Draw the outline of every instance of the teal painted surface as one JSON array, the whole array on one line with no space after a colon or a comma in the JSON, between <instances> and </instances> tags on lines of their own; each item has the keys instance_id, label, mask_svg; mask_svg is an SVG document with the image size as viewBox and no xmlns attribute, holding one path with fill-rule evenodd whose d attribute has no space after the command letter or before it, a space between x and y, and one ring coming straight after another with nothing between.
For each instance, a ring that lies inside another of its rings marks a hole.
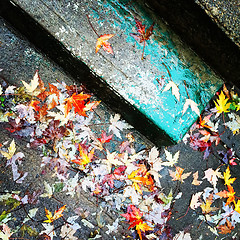
<instances>
[{"instance_id":1,"label":"teal painted surface","mask_svg":"<svg viewBox=\"0 0 240 240\"><path fill-rule=\"evenodd\" d=\"M197 59L201 71L195 71L189 68L193 63L184 62L179 55L179 49L173 41L171 34L167 30L161 29L160 25L154 25L154 33L151 38L151 41L147 41L145 49L145 56L149 56L148 62L146 62L147 66L155 67L160 74L154 74L150 72L140 72L137 79L146 78L146 88L150 78L158 91L151 92L155 95L150 102L146 101L148 104L144 103L143 98L149 98L151 95L146 95L137 90L133 91L137 87L138 81L132 82L132 92L128 91L130 83L127 81L120 86L125 90L128 100L157 125L162 129L166 131L169 136L176 142L181 140L192 124L196 121L198 117L196 113L192 111L190 107L183 115L182 113L184 104L189 95L191 100L195 101L198 105L199 110L202 111L206 105L216 92L222 85L222 80L215 76L209 67ZM125 6L130 1L125 1L109 0L105 4L103 3L105 9L108 9L107 14L117 16L114 25L118 27L126 33L126 41L132 45L136 44L136 46L141 52L143 48L143 43L139 43L132 37L128 34L133 33L132 29L135 24L133 17L130 13L137 9L147 28L151 25L153 21L141 7L131 2L132 6ZM165 85L171 80L166 68L162 63L166 65L171 73L171 77L175 84L179 87L180 97L180 102L176 98L171 92L171 90L163 92ZM162 87L157 79L161 79L164 75L165 83ZM98 13L93 10L92 15L95 19L98 19ZM165 42L167 44L160 45L161 42ZM185 86L184 81L186 81L187 91ZM196 60L194 55L192 61ZM136 54L136 58L141 57ZM99 20L98 24L102 24Z\"/></svg>"},{"instance_id":2,"label":"teal painted surface","mask_svg":"<svg viewBox=\"0 0 240 240\"><path fill-rule=\"evenodd\" d=\"M66 0L62 1L56 0L14 0L35 17L46 28L71 51L73 55L85 62L96 74L100 76L119 94L143 113L160 128L164 130L174 141L179 142L198 117L189 107L185 114L182 114L184 102L188 99L188 95L185 89L184 80L186 83L188 92L191 100L196 101L201 112L209 101L222 84L222 80L214 74L211 69L186 46L177 37L168 27L165 23L158 19L144 6L144 2L137 5L136 1L118 0ZM154 31L153 34L147 42L145 49L145 60L141 60L143 46L130 36L130 33L137 33L134 16L143 22L147 28L155 21ZM91 28L86 15L88 15L92 24L99 35L106 34L115 34L115 36L108 41L112 45L115 56L108 54L101 49L96 55L95 51L95 47L97 36ZM180 93L180 102L172 95L170 90L163 92L164 87L171 80L165 66L169 69L174 83L178 85ZM159 83L160 79L164 80L161 86Z\"/></svg>"}]
</instances>

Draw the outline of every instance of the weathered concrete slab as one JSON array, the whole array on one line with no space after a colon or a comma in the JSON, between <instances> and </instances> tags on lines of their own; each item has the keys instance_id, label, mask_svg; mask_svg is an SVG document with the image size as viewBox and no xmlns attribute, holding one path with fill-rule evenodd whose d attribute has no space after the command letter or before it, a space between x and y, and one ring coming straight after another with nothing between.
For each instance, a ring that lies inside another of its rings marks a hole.
<instances>
[{"instance_id":1,"label":"weathered concrete slab","mask_svg":"<svg viewBox=\"0 0 240 240\"><path fill-rule=\"evenodd\" d=\"M128 102L134 106L156 125L170 136L173 141L177 142L182 138L192 124L197 119L197 115L189 107L185 114L182 113L185 101L189 98L197 103L200 110L203 110L206 104L211 98L222 83L221 79L216 76L207 65L198 58L189 48L182 44L178 37L170 31L164 23L149 12L142 9L143 5L134 3L111 1L72 1L45 1L37 0L32 2L24 1L16 1L21 7L29 13L54 35L57 39L63 43L68 50L91 68L95 73L103 78L111 88L119 94ZM150 40L145 49L145 53L146 59L142 62L141 57L143 45L137 43L129 34L136 31L134 17L137 17L149 26L155 21L154 35ZM110 33L116 35L109 41L113 46L115 57L108 55L100 49L100 54L95 54L95 45L97 37L89 23L86 14L89 16L91 23L94 27L99 35ZM169 91L163 92L163 87L172 80L176 83L180 91L180 102ZM160 84L159 79L163 79Z\"/></svg>"}]
</instances>

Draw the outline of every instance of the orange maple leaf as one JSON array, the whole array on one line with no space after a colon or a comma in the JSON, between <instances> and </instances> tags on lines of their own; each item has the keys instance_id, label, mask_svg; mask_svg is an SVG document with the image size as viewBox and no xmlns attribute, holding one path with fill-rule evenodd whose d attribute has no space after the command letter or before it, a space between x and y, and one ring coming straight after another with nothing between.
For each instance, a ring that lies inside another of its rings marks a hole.
<instances>
[{"instance_id":1,"label":"orange maple leaf","mask_svg":"<svg viewBox=\"0 0 240 240\"><path fill-rule=\"evenodd\" d=\"M84 109L85 107L85 100L91 97L92 96L88 94L84 94L82 91L81 93L77 95L75 92L71 97L65 99L65 107L64 105L65 112L65 116L67 116L69 112L72 108L74 106L75 113L79 113L78 114L83 116L87 116Z\"/></svg>"},{"instance_id":2,"label":"orange maple leaf","mask_svg":"<svg viewBox=\"0 0 240 240\"><path fill-rule=\"evenodd\" d=\"M153 228L151 228L151 227L147 225L148 224L144 222L140 222L136 225L136 229L139 236L141 240L142 240L142 236L141 231L143 232L153 230Z\"/></svg>"},{"instance_id":3,"label":"orange maple leaf","mask_svg":"<svg viewBox=\"0 0 240 240\"><path fill-rule=\"evenodd\" d=\"M143 164L139 164L139 169L136 170L131 173L128 177L132 182L133 180L133 187L141 194L142 194L141 185L148 187L150 186L150 190L152 191L153 190L154 182L151 176L147 171L146 166Z\"/></svg>"},{"instance_id":4,"label":"orange maple leaf","mask_svg":"<svg viewBox=\"0 0 240 240\"><path fill-rule=\"evenodd\" d=\"M207 115L209 116L205 116L202 120L202 116L200 114L199 121L199 127L205 128L209 128L209 129L213 127L208 126L207 123L207 121L208 123L210 119L212 115L212 114Z\"/></svg>"},{"instance_id":5,"label":"orange maple leaf","mask_svg":"<svg viewBox=\"0 0 240 240\"><path fill-rule=\"evenodd\" d=\"M220 196L222 198L228 198L226 203L225 206L229 205L231 202L235 203L235 193L233 187L231 185L227 185L228 189L228 191L224 190L220 192L216 193L216 195Z\"/></svg>"},{"instance_id":6,"label":"orange maple leaf","mask_svg":"<svg viewBox=\"0 0 240 240\"><path fill-rule=\"evenodd\" d=\"M223 225L219 225L217 228L221 231L218 233L223 234L227 234L232 232L230 231L234 229L234 228L231 223L232 222L229 222L226 218L226 223Z\"/></svg>"},{"instance_id":7,"label":"orange maple leaf","mask_svg":"<svg viewBox=\"0 0 240 240\"><path fill-rule=\"evenodd\" d=\"M113 55L114 55L113 50L110 43L108 42L107 41L115 35L113 34L103 34L105 35L101 35L97 40L96 47L96 54L100 49L102 46L104 50L105 51Z\"/></svg>"},{"instance_id":8,"label":"orange maple leaf","mask_svg":"<svg viewBox=\"0 0 240 240\"><path fill-rule=\"evenodd\" d=\"M59 218L63 216L63 214L62 214L66 206L65 204L64 206L63 206L56 211L55 210L53 217L52 214L49 210L45 208L46 216L48 219L43 222L47 222L51 223Z\"/></svg>"},{"instance_id":9,"label":"orange maple leaf","mask_svg":"<svg viewBox=\"0 0 240 240\"><path fill-rule=\"evenodd\" d=\"M94 149L95 151L94 147L88 154L87 150L83 149L79 143L79 147L80 159L75 159L71 161L79 165L83 165L83 167L84 169L87 163L88 165L89 161L90 163L94 155Z\"/></svg>"}]
</instances>

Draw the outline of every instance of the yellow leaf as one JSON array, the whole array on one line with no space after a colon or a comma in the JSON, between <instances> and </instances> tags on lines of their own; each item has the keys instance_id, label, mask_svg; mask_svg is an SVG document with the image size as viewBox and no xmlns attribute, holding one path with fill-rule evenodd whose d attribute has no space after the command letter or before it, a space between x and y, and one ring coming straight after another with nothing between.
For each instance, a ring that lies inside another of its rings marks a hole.
<instances>
[{"instance_id":1,"label":"yellow leaf","mask_svg":"<svg viewBox=\"0 0 240 240\"><path fill-rule=\"evenodd\" d=\"M237 203L233 203L235 204L235 209L233 209L239 213L240 213L240 201L239 199Z\"/></svg>"},{"instance_id":2,"label":"yellow leaf","mask_svg":"<svg viewBox=\"0 0 240 240\"><path fill-rule=\"evenodd\" d=\"M228 110L231 104L232 103L227 103L229 99L230 98L225 98L225 96L222 90L219 96L219 100L218 98L216 103L214 100L215 106L216 104L217 112L220 113L225 112L229 112L229 110Z\"/></svg>"},{"instance_id":3,"label":"yellow leaf","mask_svg":"<svg viewBox=\"0 0 240 240\"><path fill-rule=\"evenodd\" d=\"M132 187L134 187L136 191L138 191L141 195L142 193L142 191L140 185L136 182L135 181L132 185Z\"/></svg>"},{"instance_id":4,"label":"yellow leaf","mask_svg":"<svg viewBox=\"0 0 240 240\"><path fill-rule=\"evenodd\" d=\"M113 34L103 34L105 35L101 35L97 40L96 47L96 54L100 49L102 46L105 52L106 50L107 52L112 54L114 55L111 45L107 41L115 35Z\"/></svg>"},{"instance_id":5,"label":"yellow leaf","mask_svg":"<svg viewBox=\"0 0 240 240\"><path fill-rule=\"evenodd\" d=\"M45 222L49 222L49 223L53 222L52 218L52 214L49 210L45 208L46 217L49 219L44 221Z\"/></svg>"},{"instance_id":6,"label":"yellow leaf","mask_svg":"<svg viewBox=\"0 0 240 240\"><path fill-rule=\"evenodd\" d=\"M229 166L228 167L224 173L224 175L223 173L224 177L225 185L230 185L237 179L235 178L230 178L231 176Z\"/></svg>"},{"instance_id":7,"label":"yellow leaf","mask_svg":"<svg viewBox=\"0 0 240 240\"><path fill-rule=\"evenodd\" d=\"M59 218L63 216L63 214L62 214L66 206L66 205L63 206L56 211L55 210L53 217L52 214L49 210L45 208L46 216L46 217L49 219L44 221L44 222L48 222L51 223Z\"/></svg>"},{"instance_id":8,"label":"yellow leaf","mask_svg":"<svg viewBox=\"0 0 240 240\"><path fill-rule=\"evenodd\" d=\"M94 155L94 147L88 154L87 150L83 149L79 143L79 151L80 159L76 159L71 161L77 164L82 165L83 165L83 167L84 169L86 165L90 162L91 162L92 159Z\"/></svg>"},{"instance_id":9,"label":"yellow leaf","mask_svg":"<svg viewBox=\"0 0 240 240\"><path fill-rule=\"evenodd\" d=\"M213 207L211 207L211 205L213 202L213 196L212 194L206 199L206 203L202 203L200 207L201 207L203 213L206 214L211 213L209 212L214 211L218 209L219 208Z\"/></svg>"},{"instance_id":10,"label":"yellow leaf","mask_svg":"<svg viewBox=\"0 0 240 240\"><path fill-rule=\"evenodd\" d=\"M142 240L141 230L142 231L144 231L142 232L153 230L153 228L151 228L151 227L147 225L148 224L144 222L140 222L136 225L136 229L141 240Z\"/></svg>"},{"instance_id":11,"label":"yellow leaf","mask_svg":"<svg viewBox=\"0 0 240 240\"><path fill-rule=\"evenodd\" d=\"M13 156L16 150L15 143L14 139L13 139L8 149L8 152L0 151L2 155L8 159L11 159Z\"/></svg>"}]
</instances>

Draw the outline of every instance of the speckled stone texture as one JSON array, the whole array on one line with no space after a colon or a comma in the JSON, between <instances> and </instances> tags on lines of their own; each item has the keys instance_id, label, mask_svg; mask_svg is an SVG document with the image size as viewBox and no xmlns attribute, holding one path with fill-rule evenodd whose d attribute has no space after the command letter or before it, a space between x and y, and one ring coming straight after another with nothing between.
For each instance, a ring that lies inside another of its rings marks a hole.
<instances>
[{"instance_id":1,"label":"speckled stone texture","mask_svg":"<svg viewBox=\"0 0 240 240\"><path fill-rule=\"evenodd\" d=\"M236 44L240 47L240 1L238 0L196 0L196 3L200 5L206 12L229 37Z\"/></svg>"}]
</instances>

